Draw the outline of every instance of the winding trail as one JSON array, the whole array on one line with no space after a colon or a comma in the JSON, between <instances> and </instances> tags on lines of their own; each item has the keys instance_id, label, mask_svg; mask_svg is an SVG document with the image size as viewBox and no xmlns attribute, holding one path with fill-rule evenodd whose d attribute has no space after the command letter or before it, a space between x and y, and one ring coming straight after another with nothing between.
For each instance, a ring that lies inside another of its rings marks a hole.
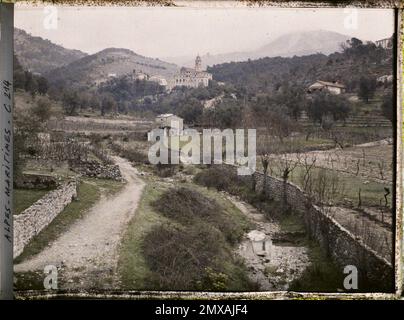
<instances>
[{"instance_id":1,"label":"winding trail","mask_svg":"<svg viewBox=\"0 0 404 320\"><path fill-rule=\"evenodd\" d=\"M111 197L104 197L90 209L83 219L77 221L56 240L40 253L14 267L15 272L42 271L46 265L54 265L58 267L60 279L59 284L59 289L88 289L92 288L103 289L113 289L119 287L117 272L118 252L121 239L128 223L135 213L145 184L138 176L138 171L125 159L118 157L114 157L114 161L119 165L122 174L127 183L119 193Z\"/></svg>"}]
</instances>

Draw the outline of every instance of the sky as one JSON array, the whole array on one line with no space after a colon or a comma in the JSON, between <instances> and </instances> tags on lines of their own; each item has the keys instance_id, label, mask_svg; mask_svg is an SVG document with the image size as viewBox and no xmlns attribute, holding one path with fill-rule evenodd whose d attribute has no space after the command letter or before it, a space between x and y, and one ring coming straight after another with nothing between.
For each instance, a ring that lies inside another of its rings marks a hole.
<instances>
[{"instance_id":1,"label":"sky","mask_svg":"<svg viewBox=\"0 0 404 320\"><path fill-rule=\"evenodd\" d=\"M300 31L323 30L333 31L365 40L373 41L391 36L394 28L394 12L389 9L353 9L334 8L320 9L303 9L233 6L217 3L201 4L197 2L191 4L185 2L183 7L67 7L63 6L46 7L17 4L15 12L15 27L23 29L35 36L39 36L70 49L76 49L91 54L109 47L126 48L144 56L155 57L174 57L209 53L214 54L255 50L284 34Z\"/></svg>"}]
</instances>

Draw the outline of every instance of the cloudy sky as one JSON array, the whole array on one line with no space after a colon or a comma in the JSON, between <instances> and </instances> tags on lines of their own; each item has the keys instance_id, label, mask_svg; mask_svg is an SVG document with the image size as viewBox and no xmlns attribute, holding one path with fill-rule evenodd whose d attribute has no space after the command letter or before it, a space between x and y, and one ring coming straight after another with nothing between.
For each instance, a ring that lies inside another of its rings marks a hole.
<instances>
[{"instance_id":1,"label":"cloudy sky","mask_svg":"<svg viewBox=\"0 0 404 320\"><path fill-rule=\"evenodd\" d=\"M296 9L232 7L228 5L211 4L198 7L194 4L183 7L135 7L131 8L115 7L57 7L57 11L39 6L33 7L19 4L16 8L15 26L21 28L34 35L43 37L71 49L78 49L91 54L109 47L129 48L139 54L152 57L173 57L208 53L215 54L256 49L284 34L299 31L307 31L320 29L333 31L367 40L375 40L391 36L394 26L394 15L391 9L359 9L355 11L343 9Z\"/></svg>"}]
</instances>

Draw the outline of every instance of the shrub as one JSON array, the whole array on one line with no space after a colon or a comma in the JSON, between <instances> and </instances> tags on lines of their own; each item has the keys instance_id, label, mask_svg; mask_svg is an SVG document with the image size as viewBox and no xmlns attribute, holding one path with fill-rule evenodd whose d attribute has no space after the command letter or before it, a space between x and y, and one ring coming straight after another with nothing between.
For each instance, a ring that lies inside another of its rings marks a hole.
<instances>
[{"instance_id":1,"label":"shrub","mask_svg":"<svg viewBox=\"0 0 404 320\"><path fill-rule=\"evenodd\" d=\"M147 155L146 155L143 153L134 149L123 150L123 156L133 163L139 163L146 164L149 162L148 159Z\"/></svg>"},{"instance_id":2,"label":"shrub","mask_svg":"<svg viewBox=\"0 0 404 320\"><path fill-rule=\"evenodd\" d=\"M217 202L205 197L201 194L190 189L182 187L177 189L171 189L166 192L156 201L153 204L155 208L167 217L178 221L185 224L190 222L193 218L197 217L205 219L218 214L222 210Z\"/></svg>"},{"instance_id":3,"label":"shrub","mask_svg":"<svg viewBox=\"0 0 404 320\"><path fill-rule=\"evenodd\" d=\"M199 184L205 186L209 188L215 188L220 191L224 190L230 192L229 190L233 187L238 183L239 183L237 175L230 170L224 167L220 166L213 166L208 169L204 170L200 172L194 177L194 181Z\"/></svg>"},{"instance_id":4,"label":"shrub","mask_svg":"<svg viewBox=\"0 0 404 320\"><path fill-rule=\"evenodd\" d=\"M236 213L230 215L230 208L203 194L194 189L182 187L168 189L157 197L150 203L153 208L171 221L153 226L143 239L141 246L142 254L150 272L143 287L161 290L197 290L220 291L228 290L233 291L247 291L257 289L247 276L245 262L233 255L234 245L250 226Z\"/></svg>"},{"instance_id":5,"label":"shrub","mask_svg":"<svg viewBox=\"0 0 404 320\"><path fill-rule=\"evenodd\" d=\"M182 171L182 173L186 174L187 175L195 175L196 173L197 172L195 167L191 165L185 165Z\"/></svg>"},{"instance_id":6,"label":"shrub","mask_svg":"<svg viewBox=\"0 0 404 320\"><path fill-rule=\"evenodd\" d=\"M231 194L236 195L240 197L247 202L254 203L258 200L263 200L253 189L253 182L250 177L246 178L240 178L236 172L227 167L223 166L213 166L209 168L201 171L195 175L194 180L195 183L205 186L209 188L215 188L220 191L225 191Z\"/></svg>"},{"instance_id":7,"label":"shrub","mask_svg":"<svg viewBox=\"0 0 404 320\"><path fill-rule=\"evenodd\" d=\"M125 158L131 162L137 164L147 164L149 163L148 159L147 154L144 153L138 150L131 148L126 148L121 145L117 143L112 143L111 145L111 149L116 153Z\"/></svg>"},{"instance_id":8,"label":"shrub","mask_svg":"<svg viewBox=\"0 0 404 320\"><path fill-rule=\"evenodd\" d=\"M160 163L154 166L154 171L158 176L163 178L170 177L176 174L177 171L179 167L178 165L168 164L162 164Z\"/></svg>"},{"instance_id":9,"label":"shrub","mask_svg":"<svg viewBox=\"0 0 404 320\"><path fill-rule=\"evenodd\" d=\"M202 290L222 291L226 290L228 281L229 281L229 276L221 272L217 272L210 267L206 267L204 271L205 271L205 276L202 280L197 283L198 287Z\"/></svg>"},{"instance_id":10,"label":"shrub","mask_svg":"<svg viewBox=\"0 0 404 320\"><path fill-rule=\"evenodd\" d=\"M239 225L232 221L230 216L225 213L223 208L214 200L205 196L194 190L182 187L177 189L173 188L163 193L159 199L153 203L154 208L165 216L184 225L210 224L222 232L228 242L233 244L240 240L244 231Z\"/></svg>"},{"instance_id":11,"label":"shrub","mask_svg":"<svg viewBox=\"0 0 404 320\"><path fill-rule=\"evenodd\" d=\"M209 187L213 187L219 190L223 190L231 194L238 196L245 201L253 205L266 214L269 219L278 218L286 213L291 208L286 208L281 202L271 198L270 195L265 195L261 192L258 192L253 189L253 180L251 179L241 178L232 170L223 166L216 166L203 170L194 177L194 182Z\"/></svg>"},{"instance_id":12,"label":"shrub","mask_svg":"<svg viewBox=\"0 0 404 320\"><path fill-rule=\"evenodd\" d=\"M157 289L178 290L190 290L195 289L204 282L206 270L213 270L218 269L214 258L223 255L223 238L219 231L207 225L202 228L198 226L184 228L164 225L155 226L146 236L142 246L143 254L153 275L150 280L152 287Z\"/></svg>"}]
</instances>

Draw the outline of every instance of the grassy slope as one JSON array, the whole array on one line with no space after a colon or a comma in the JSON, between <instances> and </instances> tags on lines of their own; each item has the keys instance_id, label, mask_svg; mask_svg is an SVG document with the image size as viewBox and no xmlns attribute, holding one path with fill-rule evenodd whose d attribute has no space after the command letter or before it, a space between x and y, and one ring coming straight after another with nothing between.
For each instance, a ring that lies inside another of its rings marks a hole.
<instances>
[{"instance_id":1,"label":"grassy slope","mask_svg":"<svg viewBox=\"0 0 404 320\"><path fill-rule=\"evenodd\" d=\"M155 180L149 179L142 196L139 206L135 215L128 226L121 245L118 267L121 279L123 289L132 289L138 290L153 289L148 280L152 274L142 254L142 241L149 231L156 225L169 223L176 224L176 222L168 219L154 209L151 205L153 201L157 200L162 193L167 190L167 186L163 185ZM231 203L216 192L188 183L181 186L191 188L217 201L223 207L226 214L231 215L240 228L248 228L249 224L247 220L241 212ZM229 261L223 261L223 268L226 273L233 274L235 281L231 285L233 290L242 290L246 288L246 284L241 282L236 281L241 278L236 275L244 271Z\"/></svg>"},{"instance_id":2,"label":"grassy slope","mask_svg":"<svg viewBox=\"0 0 404 320\"><path fill-rule=\"evenodd\" d=\"M22 189L14 189L14 214L16 215L21 213L37 201L42 198L45 194L49 192L49 190L42 190Z\"/></svg>"},{"instance_id":3,"label":"grassy slope","mask_svg":"<svg viewBox=\"0 0 404 320\"><path fill-rule=\"evenodd\" d=\"M15 91L15 110L17 114L26 112L27 110L31 109L34 104L40 99L43 97L39 96L34 97L26 91L19 89ZM51 100L52 108L52 115L56 117L60 117L62 115L63 111L63 107L60 102L55 101Z\"/></svg>"},{"instance_id":4,"label":"grassy slope","mask_svg":"<svg viewBox=\"0 0 404 320\"><path fill-rule=\"evenodd\" d=\"M163 223L168 220L155 212L150 204L160 196L164 189L160 186L158 189L154 183L148 183L144 189L140 203L135 215L130 222L121 244L118 266L119 273L121 277L122 285L123 289L146 289L146 281L150 274L150 273L145 260L142 255L141 248L143 238L151 229L154 225Z\"/></svg>"}]
</instances>

